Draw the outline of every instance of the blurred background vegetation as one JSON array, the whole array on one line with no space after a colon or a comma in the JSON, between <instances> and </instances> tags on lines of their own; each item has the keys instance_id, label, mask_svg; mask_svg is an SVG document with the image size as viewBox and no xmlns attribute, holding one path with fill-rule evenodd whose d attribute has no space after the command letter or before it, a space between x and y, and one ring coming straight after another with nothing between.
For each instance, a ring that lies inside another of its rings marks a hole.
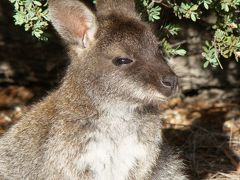
<instances>
[{"instance_id":1,"label":"blurred background vegetation","mask_svg":"<svg viewBox=\"0 0 240 180\"><path fill-rule=\"evenodd\" d=\"M147 16L147 21L161 24L159 30L160 34L159 39L165 55L169 57L178 55L182 56L186 54L186 51L182 48L180 48L181 43L172 44L170 40L173 36L177 36L181 30L181 23L187 20L203 24L208 30L210 38L205 41L202 46L203 52L202 54L204 58L203 67L205 68L209 66L215 67L219 66L223 68L219 57L223 57L225 59L230 59L238 61L240 57L240 24L239 26L240 18L240 0L196 0L192 1L184 0L138 0L139 7L142 7L142 14ZM16 25L24 26L25 31L31 31L32 35L42 40L47 40L49 36L47 35L46 30L49 24L47 4L46 0L9 0L14 6L15 12L14 17ZM179 21L173 22L167 22L163 14L167 14L177 17Z\"/></svg>"}]
</instances>

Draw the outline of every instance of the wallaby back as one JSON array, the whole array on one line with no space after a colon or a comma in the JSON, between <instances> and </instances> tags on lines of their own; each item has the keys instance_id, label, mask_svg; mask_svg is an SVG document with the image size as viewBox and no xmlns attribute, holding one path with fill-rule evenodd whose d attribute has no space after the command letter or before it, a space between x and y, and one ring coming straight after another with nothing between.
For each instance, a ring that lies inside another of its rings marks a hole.
<instances>
[{"instance_id":1,"label":"wallaby back","mask_svg":"<svg viewBox=\"0 0 240 180\"><path fill-rule=\"evenodd\" d=\"M186 179L181 172L181 161L173 155L164 151L167 147L162 143L161 132L161 121L159 117L158 104L174 93L177 87L177 78L164 59L159 51L157 39L152 32L148 24L141 21L135 9L134 0L97 0L97 10L96 14L81 2L77 0L49 0L49 11L51 22L64 41L69 51L71 62L62 83L58 89L52 92L37 104L15 125L0 139L0 178L5 179L73 179L119 180L130 179L140 180L151 179Z\"/></svg>"}]
</instances>

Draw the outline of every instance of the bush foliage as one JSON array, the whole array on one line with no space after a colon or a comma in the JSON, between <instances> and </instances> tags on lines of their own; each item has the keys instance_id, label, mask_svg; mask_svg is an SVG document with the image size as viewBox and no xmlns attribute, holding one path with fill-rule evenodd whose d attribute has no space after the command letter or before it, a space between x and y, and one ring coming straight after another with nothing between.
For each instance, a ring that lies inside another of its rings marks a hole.
<instances>
[{"instance_id":1,"label":"bush foliage","mask_svg":"<svg viewBox=\"0 0 240 180\"><path fill-rule=\"evenodd\" d=\"M192 1L186 0L138 0L139 4L143 9L143 15L147 14L148 21L158 23L164 20L161 15L165 9L166 10L172 12L179 20L180 23L182 19L198 23L200 21L204 21L211 31L209 31L211 39L204 44L203 45L203 52L202 54L205 60L202 66L205 68L209 66L216 67L220 66L222 68L220 57L227 59L231 58L238 61L240 57L240 0L196 0ZM15 13L14 17L16 25L24 26L26 31L31 31L32 35L42 40L48 40L45 32L49 24L47 4L46 0L9 0L14 5ZM170 43L169 39L177 35L182 30L177 24L169 23L171 24L162 23L161 30L167 33L160 37L160 42L166 56L185 55L186 51L180 47L180 45L174 45ZM214 22L209 22L205 20L210 17L214 17Z\"/></svg>"}]
</instances>

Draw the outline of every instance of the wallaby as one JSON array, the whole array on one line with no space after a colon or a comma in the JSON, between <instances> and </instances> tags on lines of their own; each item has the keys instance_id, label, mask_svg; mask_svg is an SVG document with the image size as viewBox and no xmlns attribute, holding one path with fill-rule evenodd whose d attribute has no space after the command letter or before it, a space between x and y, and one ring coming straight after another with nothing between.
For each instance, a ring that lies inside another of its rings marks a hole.
<instances>
[{"instance_id":1,"label":"wallaby","mask_svg":"<svg viewBox=\"0 0 240 180\"><path fill-rule=\"evenodd\" d=\"M182 172L182 162L169 149L162 141L161 128L161 121L159 114L158 105L177 90L177 78L164 59L159 50L159 44L149 25L141 21L139 16L135 10L134 0L98 0L96 6L96 14L85 5L77 0L49 0L49 11L51 22L63 39L68 48L71 61L60 87L38 103L15 125L0 139L0 179L15 180L59 180L64 179L75 180L145 180L150 179L161 180L177 180L188 179Z\"/></svg>"}]
</instances>

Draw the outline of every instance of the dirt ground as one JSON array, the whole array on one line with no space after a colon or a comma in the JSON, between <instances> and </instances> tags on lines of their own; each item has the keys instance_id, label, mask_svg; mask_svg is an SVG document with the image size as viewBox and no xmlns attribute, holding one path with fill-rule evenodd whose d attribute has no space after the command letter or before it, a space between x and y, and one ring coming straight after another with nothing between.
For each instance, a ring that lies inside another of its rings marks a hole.
<instances>
[{"instance_id":1,"label":"dirt ground","mask_svg":"<svg viewBox=\"0 0 240 180\"><path fill-rule=\"evenodd\" d=\"M199 95L194 97L174 98L167 103L164 107L163 118L165 119L164 126L165 135L168 142L181 150L187 166L191 175L191 179L229 179L236 180L240 179L240 122L240 105L239 101L216 100L212 101L210 100L205 100Z\"/></svg>"},{"instance_id":2,"label":"dirt ground","mask_svg":"<svg viewBox=\"0 0 240 180\"><path fill-rule=\"evenodd\" d=\"M187 173L192 180L198 179L215 180L240 180L240 98L239 93L234 95L230 92L224 90L214 89L207 89L197 92L183 93L171 99L170 101L160 105L162 111L161 116L163 120L164 135L164 139L173 146L180 151L186 165ZM24 115L30 109L32 104L35 103L45 96L53 89L57 87L64 72L66 66L69 62L59 41L54 37L47 43L39 42L33 39L29 33L23 32L22 28L14 26L11 17L11 8L7 0L1 0L0 3L0 135L2 135ZM234 90L239 92L239 88Z\"/></svg>"}]
</instances>

